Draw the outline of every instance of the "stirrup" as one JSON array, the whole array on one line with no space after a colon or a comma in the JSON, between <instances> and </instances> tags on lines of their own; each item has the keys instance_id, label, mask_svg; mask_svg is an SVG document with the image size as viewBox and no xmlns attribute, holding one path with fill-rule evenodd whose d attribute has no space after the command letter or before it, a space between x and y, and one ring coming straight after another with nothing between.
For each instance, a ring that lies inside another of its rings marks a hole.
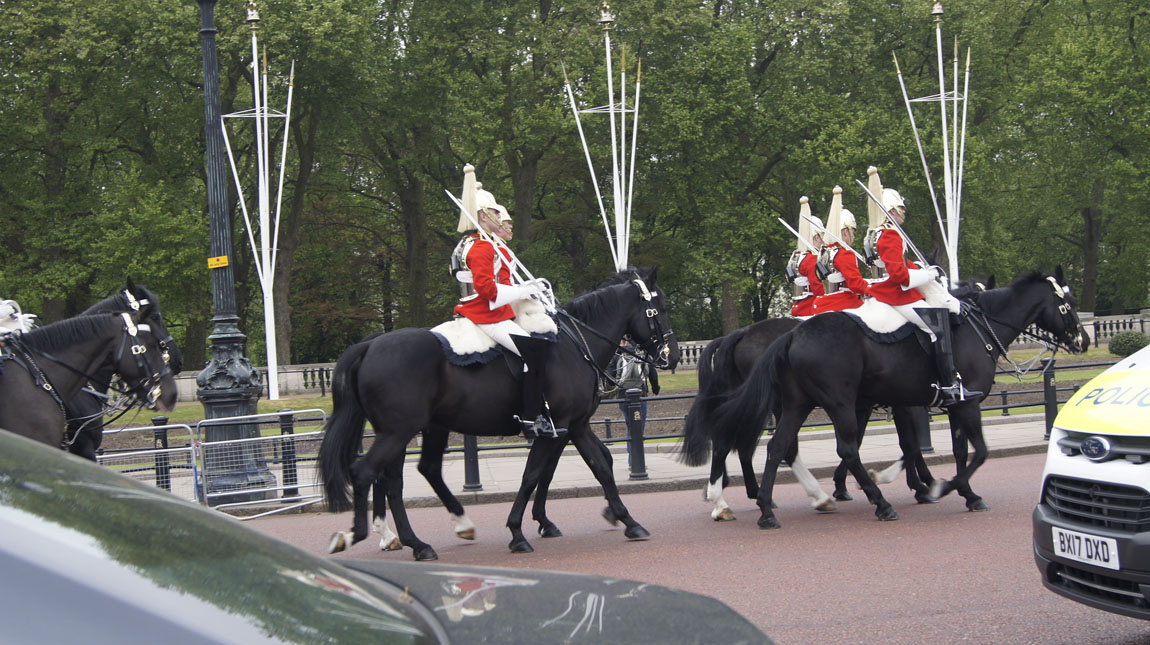
<instances>
[{"instance_id":1,"label":"stirrup","mask_svg":"<svg viewBox=\"0 0 1150 645\"><path fill-rule=\"evenodd\" d=\"M946 408L952 405L964 402L970 399L981 397L984 393L975 391L970 391L965 388L961 381L957 381L954 385L947 386L933 385L938 391L934 404L941 408Z\"/></svg>"},{"instance_id":2,"label":"stirrup","mask_svg":"<svg viewBox=\"0 0 1150 645\"><path fill-rule=\"evenodd\" d=\"M535 439L541 437L556 439L563 437L567 434L567 429L563 428L555 428L553 422L546 416L541 414L536 417L534 421L529 421L516 416L516 420L522 424L522 434L527 439Z\"/></svg>"}]
</instances>

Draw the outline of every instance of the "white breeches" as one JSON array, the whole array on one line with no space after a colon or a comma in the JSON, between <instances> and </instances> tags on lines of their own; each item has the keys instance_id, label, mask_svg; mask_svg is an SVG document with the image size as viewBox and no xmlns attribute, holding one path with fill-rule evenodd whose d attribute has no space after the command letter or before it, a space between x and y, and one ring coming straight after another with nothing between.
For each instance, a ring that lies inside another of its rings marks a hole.
<instances>
[{"instance_id":1,"label":"white breeches","mask_svg":"<svg viewBox=\"0 0 1150 645\"><path fill-rule=\"evenodd\" d=\"M480 329L494 340L500 345L519 356L521 355L512 338L514 336L521 336L530 337L530 334L526 331L512 319L508 319L500 322L488 324L476 324Z\"/></svg>"},{"instance_id":2,"label":"white breeches","mask_svg":"<svg viewBox=\"0 0 1150 645\"><path fill-rule=\"evenodd\" d=\"M915 325L929 336L931 342L935 342L937 338L928 325L922 319L916 311L917 308L926 308L930 306L924 301L916 301L918 302L902 305L892 305L893 309L905 318L909 322Z\"/></svg>"}]
</instances>

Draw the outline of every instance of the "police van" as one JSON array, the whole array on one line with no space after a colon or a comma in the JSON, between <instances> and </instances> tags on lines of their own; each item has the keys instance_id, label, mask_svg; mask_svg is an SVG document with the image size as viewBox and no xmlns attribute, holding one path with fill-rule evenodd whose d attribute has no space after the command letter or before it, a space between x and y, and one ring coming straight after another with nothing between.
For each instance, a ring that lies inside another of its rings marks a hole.
<instances>
[{"instance_id":1,"label":"police van","mask_svg":"<svg viewBox=\"0 0 1150 645\"><path fill-rule=\"evenodd\" d=\"M1045 587L1058 594L1097 608L1137 618L1150 619L1150 405L1150 346L1118 362L1079 389L1059 412L1052 429L1042 481L1041 498L1033 514L1033 542L1035 559Z\"/></svg>"}]
</instances>

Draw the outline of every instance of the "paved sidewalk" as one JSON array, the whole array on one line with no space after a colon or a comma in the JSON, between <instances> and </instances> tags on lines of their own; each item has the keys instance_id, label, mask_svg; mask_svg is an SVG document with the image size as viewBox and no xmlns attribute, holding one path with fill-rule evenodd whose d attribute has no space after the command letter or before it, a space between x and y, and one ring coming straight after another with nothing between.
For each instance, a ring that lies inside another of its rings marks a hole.
<instances>
[{"instance_id":1,"label":"paved sidewalk","mask_svg":"<svg viewBox=\"0 0 1150 645\"><path fill-rule=\"evenodd\" d=\"M464 491L464 464L461 454L448 455L444 463L444 479L464 505L512 501L516 497L526 460L526 450L481 452L479 463L482 491ZM709 466L689 467L679 463L676 443L647 444L646 457L647 479L630 480L626 450L623 444L612 444L615 479L622 493L696 489L702 490L709 473ZM984 418L984 433L990 452L989 458L1046 451L1044 415L1040 414ZM602 489L574 448L568 447L559 462L551 488L550 498L602 496ZM833 430L804 432L800 436L800 456L818 479L828 479L838 463ZM862 461L869 467L885 467L901 456L893 426L874 425L869 427L861 451ZM436 506L440 504L430 487L416 469L415 458L409 458L405 467L404 496L409 507ZM925 455L928 465L953 463L949 426L946 421L936 421L932 426L933 452ZM732 454L726 463L734 487L743 483L736 455ZM760 476L765 459L765 435L754 457L756 471ZM788 467L779 470L779 483L793 482L795 478ZM953 477L953 470L943 468L936 476Z\"/></svg>"}]
</instances>

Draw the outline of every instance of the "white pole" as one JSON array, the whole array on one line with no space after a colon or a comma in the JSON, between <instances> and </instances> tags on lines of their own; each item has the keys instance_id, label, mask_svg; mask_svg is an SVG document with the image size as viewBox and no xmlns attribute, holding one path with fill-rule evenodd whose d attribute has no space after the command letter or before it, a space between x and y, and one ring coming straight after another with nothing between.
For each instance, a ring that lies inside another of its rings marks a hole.
<instances>
[{"instance_id":1,"label":"white pole","mask_svg":"<svg viewBox=\"0 0 1150 645\"><path fill-rule=\"evenodd\" d=\"M634 104L634 116L632 132L630 175L628 182L628 188L626 216L627 223L626 238L627 259L625 265L629 264L629 247L631 227L631 210L633 194L638 125L640 89L641 83L641 58L638 63L636 79L636 86Z\"/></svg>"},{"instance_id":2,"label":"white pole","mask_svg":"<svg viewBox=\"0 0 1150 645\"><path fill-rule=\"evenodd\" d=\"M622 247L622 239L624 235L620 209L620 197L618 151L618 143L615 118L615 112L613 84L613 76L609 30L604 28L605 41L609 106L610 132L611 139L612 159L613 207L615 222L615 242L619 248L615 255L617 272L626 268L619 263L624 251Z\"/></svg>"},{"instance_id":3,"label":"white pole","mask_svg":"<svg viewBox=\"0 0 1150 645\"><path fill-rule=\"evenodd\" d=\"M948 254L950 261L950 269L949 274L954 281L958 282L958 234L960 223L960 213L958 207L958 196L960 188L960 182L958 178L959 158L959 131L958 56L958 43L956 35L954 42L953 73L953 85L954 89L952 125L953 138L952 149L952 163L954 186L952 190L952 200L953 204L952 219L948 223L948 232L951 237L947 240Z\"/></svg>"},{"instance_id":4,"label":"white pole","mask_svg":"<svg viewBox=\"0 0 1150 645\"><path fill-rule=\"evenodd\" d=\"M565 89L571 104L579 136L584 149L585 155L601 215L605 228L609 248L615 265L619 267L619 261L614 242L612 238L610 226L606 214L602 197L595 174L589 150L581 125L578 108L576 104L564 66L563 70L565 81Z\"/></svg>"},{"instance_id":5,"label":"white pole","mask_svg":"<svg viewBox=\"0 0 1150 645\"><path fill-rule=\"evenodd\" d=\"M268 146L267 132L269 128L267 106L267 78L266 59L261 79L255 23L253 23L252 36L253 66L253 88L254 92L257 159L257 174L261 252L258 261L262 265L261 284L263 300L269 400L279 400L279 396L273 292L274 272L270 265L270 210L268 185L269 175L267 162Z\"/></svg>"},{"instance_id":6,"label":"white pole","mask_svg":"<svg viewBox=\"0 0 1150 645\"><path fill-rule=\"evenodd\" d=\"M896 67L896 71L913 131L923 167L925 177L928 185L928 189L936 215L936 219L942 234L945 240L946 234L946 229L944 225L937 201L927 161L916 125L910 100L906 89L904 80L897 59L897 55L892 53Z\"/></svg>"},{"instance_id":7,"label":"white pole","mask_svg":"<svg viewBox=\"0 0 1150 645\"><path fill-rule=\"evenodd\" d=\"M936 21L936 36L938 67L938 75L940 86L941 125L941 138L943 147L944 199L946 208L948 229L953 217L953 190L951 171L951 164L948 140L947 103L945 99L945 73L941 29L941 21L939 17ZM956 264L957 260L948 248L952 270ZM943 233L944 242L949 239L948 231L944 228Z\"/></svg>"},{"instance_id":8,"label":"white pole","mask_svg":"<svg viewBox=\"0 0 1150 645\"><path fill-rule=\"evenodd\" d=\"M293 59L289 79L288 93L284 118L283 141L279 174L273 243L271 265L275 266L278 254L278 239L284 180L284 176L286 165L286 156L288 145L291 108L294 88L294 67L295 63Z\"/></svg>"},{"instance_id":9,"label":"white pole","mask_svg":"<svg viewBox=\"0 0 1150 645\"><path fill-rule=\"evenodd\" d=\"M959 158L958 177L957 181L956 212L961 213L964 161L967 118L969 87L970 63L970 48L968 47L963 95L963 110L962 121L961 148ZM959 281L955 270L954 278L955 282ZM958 225L955 228L957 238Z\"/></svg>"},{"instance_id":10,"label":"white pole","mask_svg":"<svg viewBox=\"0 0 1150 645\"><path fill-rule=\"evenodd\" d=\"M628 259L630 221L627 216L626 190L627 186L626 182L628 161L626 144L627 140L626 135L626 65L625 48L621 50L621 77L620 88L621 92L619 109L620 115L620 141L621 171L619 176L620 190L620 203L619 208L624 220L623 236L621 241L620 262L623 267L628 266L629 258Z\"/></svg>"},{"instance_id":11,"label":"white pole","mask_svg":"<svg viewBox=\"0 0 1150 645\"><path fill-rule=\"evenodd\" d=\"M253 257L259 257L259 252L252 230L252 226L236 165L223 119L221 119L221 128L223 133L223 137L239 199L246 226L245 226L251 247L252 251ZM262 284L263 280L262 269L261 265L257 261L256 265L258 276Z\"/></svg>"}]
</instances>

